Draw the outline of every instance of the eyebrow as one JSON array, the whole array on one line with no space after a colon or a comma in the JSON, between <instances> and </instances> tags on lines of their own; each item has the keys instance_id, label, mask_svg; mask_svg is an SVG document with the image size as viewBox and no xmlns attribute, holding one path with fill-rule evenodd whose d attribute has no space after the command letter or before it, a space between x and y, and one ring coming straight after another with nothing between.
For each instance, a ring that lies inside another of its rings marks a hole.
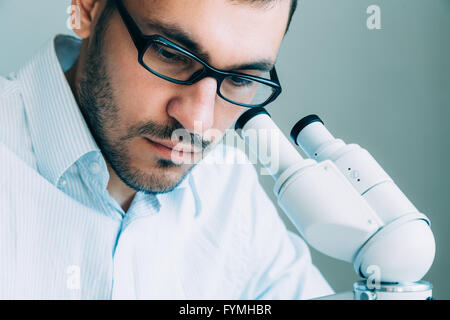
<instances>
[{"instance_id":1,"label":"eyebrow","mask_svg":"<svg viewBox=\"0 0 450 320\"><path fill-rule=\"evenodd\" d=\"M179 43L179 44L205 62L210 63L210 56L207 52L203 51L200 45L187 33L179 26L175 24L166 23L153 21L153 20L146 19L145 24L146 30L151 29L155 30L164 36ZM263 60L247 63L234 65L223 70L224 71L255 70L264 71L271 71L275 64L269 59L263 59Z\"/></svg>"}]
</instances>

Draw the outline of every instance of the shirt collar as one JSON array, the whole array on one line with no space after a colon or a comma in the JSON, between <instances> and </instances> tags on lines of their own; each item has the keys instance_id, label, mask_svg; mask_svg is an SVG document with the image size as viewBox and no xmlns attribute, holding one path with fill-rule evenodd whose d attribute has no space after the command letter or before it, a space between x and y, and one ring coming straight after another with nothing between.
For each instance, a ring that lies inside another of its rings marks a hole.
<instances>
[{"instance_id":1,"label":"shirt collar","mask_svg":"<svg viewBox=\"0 0 450 320\"><path fill-rule=\"evenodd\" d=\"M56 185L63 174L76 161L85 154L92 151L100 151L81 113L65 76L64 72L71 67L78 57L81 40L68 36L56 36L38 52L18 73L18 78L22 80L23 98L38 168L40 174L53 184ZM60 62L58 56L62 58Z\"/></svg>"},{"instance_id":2,"label":"shirt collar","mask_svg":"<svg viewBox=\"0 0 450 320\"><path fill-rule=\"evenodd\" d=\"M41 175L56 186L64 173L76 162L85 155L93 151L101 152L94 139L78 106L64 73L73 66L79 55L81 40L72 36L56 35L18 72L18 77L22 82L22 89L25 108L38 169ZM200 210L200 199L192 172L175 189L191 188L195 200L197 209L196 215ZM102 187L106 188L107 182L105 180Z\"/></svg>"}]
</instances>

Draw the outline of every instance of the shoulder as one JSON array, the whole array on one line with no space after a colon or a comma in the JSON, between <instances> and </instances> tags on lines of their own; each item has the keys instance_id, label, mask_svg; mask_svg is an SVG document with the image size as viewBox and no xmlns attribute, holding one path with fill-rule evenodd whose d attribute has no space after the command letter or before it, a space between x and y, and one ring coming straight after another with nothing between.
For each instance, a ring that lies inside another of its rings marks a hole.
<instances>
[{"instance_id":1,"label":"shoulder","mask_svg":"<svg viewBox=\"0 0 450 320\"><path fill-rule=\"evenodd\" d=\"M8 133L7 131L12 129L12 126L17 122L19 115L24 115L24 107L22 99L20 90L20 86L18 82L15 78L11 76L7 78L0 76L0 125L1 123L0 139L5 137Z\"/></svg>"},{"instance_id":2,"label":"shoulder","mask_svg":"<svg viewBox=\"0 0 450 320\"><path fill-rule=\"evenodd\" d=\"M8 77L0 77L0 141L8 148L23 160L31 166L33 165L33 160L31 143L24 104L21 90L21 86L14 74L13 74Z\"/></svg>"},{"instance_id":3,"label":"shoulder","mask_svg":"<svg viewBox=\"0 0 450 320\"><path fill-rule=\"evenodd\" d=\"M17 84L17 80L16 80L14 75L13 74L7 77L0 76L0 99L6 99L9 95L13 95L18 92L19 87Z\"/></svg>"},{"instance_id":4,"label":"shoulder","mask_svg":"<svg viewBox=\"0 0 450 320\"><path fill-rule=\"evenodd\" d=\"M24 109L21 97L21 87L18 80L16 79L14 74L9 75L11 76L6 77L0 76L0 121L6 119L2 119L6 116L6 113L14 113L18 111L16 110L21 110L22 113Z\"/></svg>"},{"instance_id":5,"label":"shoulder","mask_svg":"<svg viewBox=\"0 0 450 320\"><path fill-rule=\"evenodd\" d=\"M7 79L1 76L0 77L0 97L2 94L3 88L7 85L8 81Z\"/></svg>"}]
</instances>

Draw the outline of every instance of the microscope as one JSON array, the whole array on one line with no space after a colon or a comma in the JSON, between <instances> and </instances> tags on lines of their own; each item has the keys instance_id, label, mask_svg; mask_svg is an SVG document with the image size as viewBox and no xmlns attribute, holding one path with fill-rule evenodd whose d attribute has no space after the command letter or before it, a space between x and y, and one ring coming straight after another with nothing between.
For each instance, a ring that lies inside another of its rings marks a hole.
<instances>
[{"instance_id":1,"label":"microscope","mask_svg":"<svg viewBox=\"0 0 450 320\"><path fill-rule=\"evenodd\" d=\"M320 298L324 299L387 300L421 300L432 299L432 284L421 280L433 263L435 252L435 242L428 218L413 205L368 151L355 144L346 144L341 139L337 139L328 131L323 122L317 115L310 115L298 121L291 131L291 138L305 153L309 158L305 159L282 133L264 108L252 108L243 113L236 122L235 130L273 178L275 182L273 190L280 206L308 244L320 252L334 258L352 263L355 272L364 279L353 284L353 291ZM268 159L267 154L278 156L276 167ZM266 138L269 131L271 139Z\"/></svg>"}]
</instances>

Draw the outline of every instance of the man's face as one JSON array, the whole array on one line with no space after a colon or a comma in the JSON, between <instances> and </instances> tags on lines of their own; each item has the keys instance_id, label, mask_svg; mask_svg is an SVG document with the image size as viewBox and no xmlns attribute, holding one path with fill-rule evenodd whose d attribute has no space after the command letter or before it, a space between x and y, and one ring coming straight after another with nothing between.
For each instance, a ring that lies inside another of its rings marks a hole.
<instances>
[{"instance_id":1,"label":"man's face","mask_svg":"<svg viewBox=\"0 0 450 320\"><path fill-rule=\"evenodd\" d=\"M181 154L162 146L158 143L172 146L181 144L172 137L174 130L184 129L191 137L209 149L220 141L225 132L246 109L225 101L216 94L217 82L212 78L205 78L190 86L171 83L152 74L138 63L136 48L118 12L114 11L106 21L99 20L94 33L87 41L86 48L80 57L81 79L77 93L80 106L93 134L107 161L120 178L132 189L153 192L167 192L174 188L201 158L202 151L185 139L181 142L187 151ZM216 0L135 0L122 2L145 35L159 34L191 51L196 52L174 38L176 34L182 32L196 43L201 52L209 56L208 63L217 69L235 71L230 67L262 61L274 62L286 29L290 5L290 0L276 0L267 5L256 4L244 1ZM190 163L179 164L179 158L191 159ZM212 131L222 133L221 137L207 135ZM238 70L244 73L250 73L254 70Z\"/></svg>"}]
</instances>

